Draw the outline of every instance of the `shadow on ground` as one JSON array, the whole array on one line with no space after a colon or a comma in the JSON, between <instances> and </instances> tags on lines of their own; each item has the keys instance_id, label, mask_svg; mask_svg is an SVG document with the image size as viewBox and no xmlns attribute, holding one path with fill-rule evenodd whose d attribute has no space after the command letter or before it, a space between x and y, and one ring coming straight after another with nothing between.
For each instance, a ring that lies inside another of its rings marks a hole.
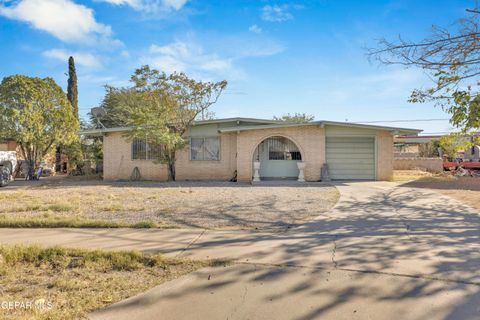
<instances>
[{"instance_id":1,"label":"shadow on ground","mask_svg":"<svg viewBox=\"0 0 480 320\"><path fill-rule=\"evenodd\" d=\"M181 320L193 315L218 319L272 318L281 319L394 319L480 319L480 215L474 210L455 201L432 192L387 184L338 184L339 189L345 191L339 204L326 216L283 234L243 234L239 236L221 234L203 235L181 252L180 257L235 257L238 263L231 267L201 271L155 289L149 293L113 306L101 315L108 319L108 315L130 315L138 306L147 319L159 312Z\"/></svg>"}]
</instances>

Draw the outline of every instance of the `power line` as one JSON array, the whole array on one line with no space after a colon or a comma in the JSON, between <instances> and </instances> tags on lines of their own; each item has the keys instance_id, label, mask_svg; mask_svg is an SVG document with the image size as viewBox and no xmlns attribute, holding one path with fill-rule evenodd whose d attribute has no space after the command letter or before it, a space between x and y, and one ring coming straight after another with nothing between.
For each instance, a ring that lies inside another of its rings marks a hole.
<instances>
[{"instance_id":1,"label":"power line","mask_svg":"<svg viewBox=\"0 0 480 320\"><path fill-rule=\"evenodd\" d=\"M356 121L356 123L388 123L407 122L427 122L440 121L444 121L451 120L448 118L441 118L437 119L418 119L400 120L391 120L379 121L381 120L375 121Z\"/></svg>"}]
</instances>

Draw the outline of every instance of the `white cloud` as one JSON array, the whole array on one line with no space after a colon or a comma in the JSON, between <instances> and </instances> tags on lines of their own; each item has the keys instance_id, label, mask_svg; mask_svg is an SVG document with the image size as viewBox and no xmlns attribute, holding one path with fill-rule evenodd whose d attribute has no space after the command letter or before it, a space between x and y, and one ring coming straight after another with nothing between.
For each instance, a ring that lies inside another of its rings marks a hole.
<instances>
[{"instance_id":1,"label":"white cloud","mask_svg":"<svg viewBox=\"0 0 480 320\"><path fill-rule=\"evenodd\" d=\"M178 41L164 46L150 45L148 57L145 58L152 66L168 73L176 72L189 72L198 73L225 72L232 71L233 68L231 59L226 58L222 58L215 54L207 53L199 46L180 41Z\"/></svg>"},{"instance_id":2,"label":"white cloud","mask_svg":"<svg viewBox=\"0 0 480 320\"><path fill-rule=\"evenodd\" d=\"M265 5L262 9L262 16L261 16L263 20L273 22L282 22L286 21L291 20L293 19L293 15L289 12L290 6L285 4L283 5Z\"/></svg>"},{"instance_id":3,"label":"white cloud","mask_svg":"<svg viewBox=\"0 0 480 320\"><path fill-rule=\"evenodd\" d=\"M246 38L248 39L238 39L234 42L230 44L229 50L234 57L241 59L241 58L258 57L263 57L272 56L280 53L286 50L286 46L276 41L271 40L267 38L252 39Z\"/></svg>"},{"instance_id":4,"label":"white cloud","mask_svg":"<svg viewBox=\"0 0 480 320\"><path fill-rule=\"evenodd\" d=\"M43 56L49 58L64 61L67 65L68 57L73 56L76 64L81 65L92 68L101 66L100 59L94 55L89 53L79 52L68 52L62 49L53 49L42 52Z\"/></svg>"},{"instance_id":5,"label":"white cloud","mask_svg":"<svg viewBox=\"0 0 480 320\"><path fill-rule=\"evenodd\" d=\"M161 11L180 10L186 4L188 0L96 0L116 5L127 5L138 11L142 11L150 13L156 13Z\"/></svg>"},{"instance_id":6,"label":"white cloud","mask_svg":"<svg viewBox=\"0 0 480 320\"><path fill-rule=\"evenodd\" d=\"M179 10L180 9L186 4L187 0L165 0L163 1L165 5L175 9L175 10Z\"/></svg>"},{"instance_id":7,"label":"white cloud","mask_svg":"<svg viewBox=\"0 0 480 320\"><path fill-rule=\"evenodd\" d=\"M93 10L83 5L76 4L70 0L21 0L8 5L0 5L0 15L13 19L29 23L34 28L48 32L59 39L66 42L81 42L91 44L101 41L107 41L110 43L119 43L119 41L111 39L112 31L110 26L97 22L95 19Z\"/></svg>"},{"instance_id":8,"label":"white cloud","mask_svg":"<svg viewBox=\"0 0 480 320\"><path fill-rule=\"evenodd\" d=\"M223 45L228 47L228 50L214 43L208 43L208 48L216 48L218 51L212 52L205 50L203 46L190 39L183 41L177 41L162 46L153 44L149 47L148 51L140 60L140 64L148 64L155 68L168 73L177 72L183 72L187 73L191 76L207 80L218 78L226 78L230 80L245 79L245 73L238 64L243 59L247 58L271 56L283 51L284 47L275 44L263 39L261 43L253 41L242 41L236 38L236 42L222 41Z\"/></svg>"},{"instance_id":9,"label":"white cloud","mask_svg":"<svg viewBox=\"0 0 480 320\"><path fill-rule=\"evenodd\" d=\"M256 33L261 33L262 31L262 30L258 25L254 24L255 25L250 26L248 30L251 32Z\"/></svg>"}]
</instances>

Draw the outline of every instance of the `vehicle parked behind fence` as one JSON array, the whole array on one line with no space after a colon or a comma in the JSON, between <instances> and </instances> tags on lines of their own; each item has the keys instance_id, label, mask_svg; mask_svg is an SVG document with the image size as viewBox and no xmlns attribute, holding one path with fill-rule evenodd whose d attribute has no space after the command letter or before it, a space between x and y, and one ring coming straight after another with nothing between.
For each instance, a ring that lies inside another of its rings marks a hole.
<instances>
[{"instance_id":1,"label":"vehicle parked behind fence","mask_svg":"<svg viewBox=\"0 0 480 320\"><path fill-rule=\"evenodd\" d=\"M12 179L13 181L13 174L15 169L17 165L17 156L15 151L0 151L0 187L6 186Z\"/></svg>"}]
</instances>

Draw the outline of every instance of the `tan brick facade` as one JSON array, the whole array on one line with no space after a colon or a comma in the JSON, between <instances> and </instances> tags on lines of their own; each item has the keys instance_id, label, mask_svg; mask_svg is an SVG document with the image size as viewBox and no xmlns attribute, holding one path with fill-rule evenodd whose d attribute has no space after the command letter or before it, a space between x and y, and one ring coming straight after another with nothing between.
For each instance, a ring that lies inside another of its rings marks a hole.
<instances>
[{"instance_id":1,"label":"tan brick facade","mask_svg":"<svg viewBox=\"0 0 480 320\"><path fill-rule=\"evenodd\" d=\"M132 160L132 152L131 143L126 140L120 132L109 133L104 136L104 179L109 180L125 180L129 179L135 166L139 168L142 178L148 180L167 180L167 166L163 164L157 164L152 161L144 160Z\"/></svg>"},{"instance_id":2,"label":"tan brick facade","mask_svg":"<svg viewBox=\"0 0 480 320\"><path fill-rule=\"evenodd\" d=\"M147 160L132 160L132 154L131 143L126 140L121 133L108 133L104 138L104 179L109 180L124 180L129 179L134 168L138 167L143 179L165 181L168 177L167 165ZM179 180L227 180L233 177L236 166L236 134L221 134L220 151L220 161L191 161L188 147L178 152L176 156L176 178Z\"/></svg>"},{"instance_id":3,"label":"tan brick facade","mask_svg":"<svg viewBox=\"0 0 480 320\"><path fill-rule=\"evenodd\" d=\"M177 153L176 170L176 178L179 180L228 180L232 178L236 169L237 138L235 133L227 133L221 135L220 146L220 161L191 161L188 147Z\"/></svg>"},{"instance_id":4,"label":"tan brick facade","mask_svg":"<svg viewBox=\"0 0 480 320\"><path fill-rule=\"evenodd\" d=\"M390 132L386 131L377 131L377 175L376 180L391 180L393 176L393 159L394 153L393 140L393 136Z\"/></svg>"},{"instance_id":5,"label":"tan brick facade","mask_svg":"<svg viewBox=\"0 0 480 320\"><path fill-rule=\"evenodd\" d=\"M308 181L318 181L320 178L321 165L325 162L325 130L319 126L299 126L297 127L292 127L269 129L262 129L240 132L237 137L237 159L238 181L250 181L252 177L252 171L253 155L256 147L265 139L272 136L282 136L287 138L294 142L300 150L302 156L302 160L306 162L305 173L305 179Z\"/></svg>"},{"instance_id":6,"label":"tan brick facade","mask_svg":"<svg viewBox=\"0 0 480 320\"><path fill-rule=\"evenodd\" d=\"M220 151L220 161L190 161L189 147L177 152L176 171L177 180L229 180L237 169L239 181L251 181L253 174L252 170L254 150L264 139L274 136L283 136L293 141L298 147L302 156L302 160L306 163L305 172L305 180L310 181L319 181L321 168L325 161L325 129L319 125L303 126L249 130L221 134ZM131 145L119 131L115 133L107 133L104 137L104 179L109 180L129 179L134 168L138 167L143 179L150 180L167 180L167 165L159 164L145 160L132 160L131 151ZM393 135L388 131L376 131L377 163L377 180L390 180L393 174Z\"/></svg>"}]
</instances>

